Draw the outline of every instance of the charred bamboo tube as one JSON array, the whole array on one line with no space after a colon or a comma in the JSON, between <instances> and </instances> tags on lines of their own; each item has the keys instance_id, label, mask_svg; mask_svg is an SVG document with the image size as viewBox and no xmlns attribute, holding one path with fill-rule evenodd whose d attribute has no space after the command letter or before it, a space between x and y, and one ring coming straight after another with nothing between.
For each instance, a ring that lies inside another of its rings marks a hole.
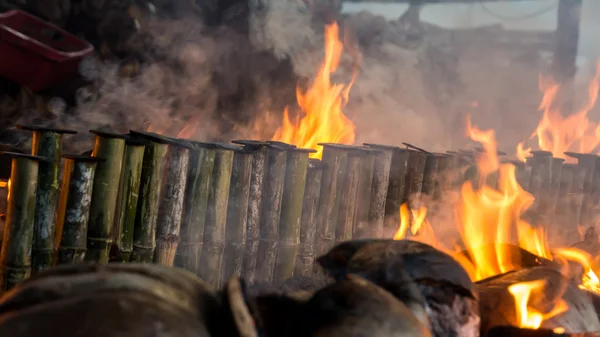
<instances>
[{"instance_id":1,"label":"charred bamboo tube","mask_svg":"<svg viewBox=\"0 0 600 337\"><path fill-rule=\"evenodd\" d=\"M250 186L248 201L247 222L245 253L242 273L246 281L251 285L255 282L258 251L260 236L260 216L262 203L263 183L265 172L265 166L268 143L249 140L236 140L231 143L244 145L249 150L253 151Z\"/></svg>"},{"instance_id":2,"label":"charred bamboo tube","mask_svg":"<svg viewBox=\"0 0 600 337\"><path fill-rule=\"evenodd\" d=\"M531 168L524 163L518 160L512 160L505 162L515 166L515 177L520 186L524 189L527 190L529 189L529 184Z\"/></svg>"},{"instance_id":3,"label":"charred bamboo tube","mask_svg":"<svg viewBox=\"0 0 600 337\"><path fill-rule=\"evenodd\" d=\"M83 262L87 251L87 232L88 228L89 212L91 204L95 173L98 162L103 159L88 156L68 155L63 155L65 161L63 177L57 221L56 244L58 248L57 255L57 264L73 264Z\"/></svg>"},{"instance_id":4,"label":"charred bamboo tube","mask_svg":"<svg viewBox=\"0 0 600 337\"><path fill-rule=\"evenodd\" d=\"M354 218L356 206L356 202L358 187L362 153L357 147L348 151L347 158L347 162L340 200L340 205L338 219L338 223L336 229L336 244L352 239L353 233Z\"/></svg>"},{"instance_id":5,"label":"charred bamboo tube","mask_svg":"<svg viewBox=\"0 0 600 337\"><path fill-rule=\"evenodd\" d=\"M234 152L228 204L227 209L226 234L224 256L221 279L224 283L232 277L241 275L243 266L246 238L248 203L249 198L253 152L247 148L243 148Z\"/></svg>"},{"instance_id":6,"label":"charred bamboo tube","mask_svg":"<svg viewBox=\"0 0 600 337\"><path fill-rule=\"evenodd\" d=\"M59 190L59 167L61 159L63 134L76 134L76 131L68 130L46 128L23 126L18 125L18 128L25 130L33 131L32 148L32 155L44 157L51 159L51 162L39 162L35 223L34 224L34 234L32 252L32 273L34 274L50 267L54 264L54 259L55 247L54 241L56 222L56 212L58 204Z\"/></svg>"},{"instance_id":7,"label":"charred bamboo tube","mask_svg":"<svg viewBox=\"0 0 600 337\"><path fill-rule=\"evenodd\" d=\"M2 246L0 254L1 282L0 293L9 290L29 277L31 273L31 254L33 239L36 199L36 192L38 180L39 161L51 161L46 158L16 153L4 152L1 154L12 157L12 164L8 190L6 218Z\"/></svg>"},{"instance_id":8,"label":"charred bamboo tube","mask_svg":"<svg viewBox=\"0 0 600 337\"><path fill-rule=\"evenodd\" d=\"M372 237L373 233L370 222L370 213L371 199L373 195L373 186L375 159L380 152L376 150L367 147L361 148L360 167L358 177L358 183L356 195L354 220L352 234L352 239Z\"/></svg>"},{"instance_id":9,"label":"charred bamboo tube","mask_svg":"<svg viewBox=\"0 0 600 337\"><path fill-rule=\"evenodd\" d=\"M269 283L273 281L277 254L278 250L279 230L279 224L281 212L287 155L287 150L294 147L282 144L270 144L267 150L266 167L264 182L263 196L260 220L260 241L258 251L258 261L260 261L256 268L256 282L265 283Z\"/></svg>"},{"instance_id":10,"label":"charred bamboo tube","mask_svg":"<svg viewBox=\"0 0 600 337\"><path fill-rule=\"evenodd\" d=\"M449 171L449 167L451 159L451 155L445 154L440 154L437 171L436 173L437 177L436 182L436 187L433 196L434 200L440 200L442 197L444 192L450 188Z\"/></svg>"},{"instance_id":11,"label":"charred bamboo tube","mask_svg":"<svg viewBox=\"0 0 600 337\"><path fill-rule=\"evenodd\" d=\"M423 177L422 188L422 193L432 196L434 195L436 188L436 182L438 178L437 174L440 161L441 161L442 155L433 153L426 155Z\"/></svg>"},{"instance_id":12,"label":"charred bamboo tube","mask_svg":"<svg viewBox=\"0 0 600 337\"><path fill-rule=\"evenodd\" d=\"M407 165L406 186L403 202L407 202L412 195L419 195L422 191L425 170L425 166L428 154L420 151L409 151L408 161Z\"/></svg>"},{"instance_id":13,"label":"charred bamboo tube","mask_svg":"<svg viewBox=\"0 0 600 337\"><path fill-rule=\"evenodd\" d=\"M406 181L408 169L408 163L409 151L398 147L393 148L389 177L389 184L386 198L384 227L383 232L385 237L388 237L396 231L399 224L399 209L404 200L405 192L408 188Z\"/></svg>"},{"instance_id":14,"label":"charred bamboo tube","mask_svg":"<svg viewBox=\"0 0 600 337\"><path fill-rule=\"evenodd\" d=\"M593 154L580 154L569 152L565 152L565 155L576 158L579 166L585 170L585 175L584 196L580 213L580 224L589 224L593 223L593 209L598 200L595 197L594 192L599 188L594 185L600 182L600 157Z\"/></svg>"},{"instance_id":15,"label":"charred bamboo tube","mask_svg":"<svg viewBox=\"0 0 600 337\"><path fill-rule=\"evenodd\" d=\"M181 228L181 236L182 240L176 258L176 265L192 272L198 274L198 265L203 246L207 207L210 187L212 186L213 172L215 161L215 152L216 144L193 142L194 146L190 153L190 161L188 173L184 212Z\"/></svg>"},{"instance_id":16,"label":"charred bamboo tube","mask_svg":"<svg viewBox=\"0 0 600 337\"><path fill-rule=\"evenodd\" d=\"M299 248L300 240L300 228L303 204L306 185L306 180L309 158L309 154L317 152L316 150L308 149L295 148L287 151L286 167L285 174L282 201L282 207L279 224L279 244L274 275L274 281L282 281L288 278L292 277Z\"/></svg>"},{"instance_id":17,"label":"charred bamboo tube","mask_svg":"<svg viewBox=\"0 0 600 337\"><path fill-rule=\"evenodd\" d=\"M369 236L375 238L379 238L383 237L383 231L386 203L386 198L388 194L388 190L390 178L390 171L393 153L396 147L365 143L364 145L377 150L375 153L373 175L372 188L369 209L368 227L370 228L370 232Z\"/></svg>"},{"instance_id":18,"label":"charred bamboo tube","mask_svg":"<svg viewBox=\"0 0 600 337\"><path fill-rule=\"evenodd\" d=\"M326 165L322 175L322 183L319 200L319 208L317 218L317 230L316 243L317 255L325 254L335 243L341 195L347 163L348 151L351 147L343 145L326 143L319 143L323 148L322 162Z\"/></svg>"},{"instance_id":19,"label":"charred bamboo tube","mask_svg":"<svg viewBox=\"0 0 600 337\"><path fill-rule=\"evenodd\" d=\"M119 189L119 185L125 146L125 137L120 134L115 134L91 130L95 137L95 142L92 157L105 159L97 164L95 175L91 206L90 207L87 246L86 261L92 261L102 263L108 263L110 250L113 240L114 221Z\"/></svg>"},{"instance_id":20,"label":"charred bamboo tube","mask_svg":"<svg viewBox=\"0 0 600 337\"><path fill-rule=\"evenodd\" d=\"M561 224L573 223L576 226L580 224L580 212L582 207L583 197L583 192L585 177L585 170L577 164L563 164L560 177L559 198L556 209L556 223ZM551 233L561 238L566 242L576 242L580 240L579 234L575 227L553 226L558 233Z\"/></svg>"},{"instance_id":21,"label":"charred bamboo tube","mask_svg":"<svg viewBox=\"0 0 600 337\"><path fill-rule=\"evenodd\" d=\"M300 243L294 271L294 275L301 276L308 276L312 275L313 265L316 256L315 241L315 237L317 229L317 213L321 186L321 182L324 165L320 160L314 159L309 159L307 169L306 181L300 226Z\"/></svg>"},{"instance_id":22,"label":"charred bamboo tube","mask_svg":"<svg viewBox=\"0 0 600 337\"><path fill-rule=\"evenodd\" d=\"M114 242L116 250L115 252L116 256L110 258L112 260L122 262L129 262L133 248L133 239L135 224L135 219L138 202L138 195L140 188L140 181L142 169L145 146L146 142L127 137L124 152L123 166L121 173L115 218Z\"/></svg>"},{"instance_id":23,"label":"charred bamboo tube","mask_svg":"<svg viewBox=\"0 0 600 337\"><path fill-rule=\"evenodd\" d=\"M549 190L548 199L548 210L546 214L549 218L555 215L558 202L561 177L564 159L562 158L553 158L551 170L551 176Z\"/></svg>"},{"instance_id":24,"label":"charred bamboo tube","mask_svg":"<svg viewBox=\"0 0 600 337\"><path fill-rule=\"evenodd\" d=\"M168 146L167 157L167 161L161 195L163 196L159 208L157 219L156 248L155 262L162 265L173 266L174 261L180 239L180 232L183 213L185 190L187 182L187 178L189 162L189 155L191 144L181 141L172 140Z\"/></svg>"},{"instance_id":25,"label":"charred bamboo tube","mask_svg":"<svg viewBox=\"0 0 600 337\"><path fill-rule=\"evenodd\" d=\"M145 145L140 182L140 187L138 195L138 202L135 219L133 241L133 249L130 260L133 262L149 263L153 261L155 245L156 226L162 188L162 180L166 167L166 158L169 141L163 137L157 134L142 132L130 131L130 136L135 139L140 139L149 141Z\"/></svg>"},{"instance_id":26,"label":"charred bamboo tube","mask_svg":"<svg viewBox=\"0 0 600 337\"><path fill-rule=\"evenodd\" d=\"M531 223L535 224L539 223L547 211L548 207L547 193L549 192L552 166L552 153L544 151L532 151L532 156L526 159L526 165L531 168L529 187L529 191L536 199L535 203L528 211L525 216Z\"/></svg>"},{"instance_id":27,"label":"charred bamboo tube","mask_svg":"<svg viewBox=\"0 0 600 337\"><path fill-rule=\"evenodd\" d=\"M215 157L212 181L212 184L209 190L209 194L204 233L204 238L203 249L200 257L198 270L200 278L214 286L219 286L223 259L223 254L226 236L226 220L233 160L234 152L240 148L225 144L216 144Z\"/></svg>"}]
</instances>

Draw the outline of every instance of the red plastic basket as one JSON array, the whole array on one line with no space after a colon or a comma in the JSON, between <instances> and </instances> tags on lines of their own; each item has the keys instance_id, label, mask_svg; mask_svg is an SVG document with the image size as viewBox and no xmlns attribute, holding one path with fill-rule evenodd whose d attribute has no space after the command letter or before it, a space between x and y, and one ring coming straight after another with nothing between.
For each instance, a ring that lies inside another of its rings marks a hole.
<instances>
[{"instance_id":1,"label":"red plastic basket","mask_svg":"<svg viewBox=\"0 0 600 337\"><path fill-rule=\"evenodd\" d=\"M72 78L78 70L78 65L82 58L93 52L93 46L87 42L74 36L52 24L19 10L12 10L0 14L0 76L26 86L34 91L41 90Z\"/></svg>"}]
</instances>

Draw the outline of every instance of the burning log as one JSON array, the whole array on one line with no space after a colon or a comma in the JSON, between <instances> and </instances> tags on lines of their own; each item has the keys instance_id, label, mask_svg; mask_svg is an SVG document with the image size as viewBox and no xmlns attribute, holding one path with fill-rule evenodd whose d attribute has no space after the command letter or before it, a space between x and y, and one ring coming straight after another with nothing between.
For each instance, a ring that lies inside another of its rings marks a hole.
<instances>
[{"instance_id":1,"label":"burning log","mask_svg":"<svg viewBox=\"0 0 600 337\"><path fill-rule=\"evenodd\" d=\"M39 167L36 206L36 212L34 226L34 234L32 252L32 273L36 273L54 265L55 246L54 241L56 222L56 212L58 204L59 190L59 168L62 151L63 134L76 134L76 131L23 126L16 126L19 128L25 130L33 131L32 150L32 155L45 157L51 159L51 162L39 162Z\"/></svg>"},{"instance_id":2,"label":"burning log","mask_svg":"<svg viewBox=\"0 0 600 337\"><path fill-rule=\"evenodd\" d=\"M125 137L120 134L116 134L92 130L91 132L95 135L95 142L92 156L103 159L105 161L98 162L94 180L94 184L89 216L88 239L86 258L87 261L96 261L102 263L108 263L110 250L113 240L113 231L116 206L116 201L118 196L120 179L125 145Z\"/></svg>"},{"instance_id":3,"label":"burning log","mask_svg":"<svg viewBox=\"0 0 600 337\"><path fill-rule=\"evenodd\" d=\"M262 204L263 182L265 171L265 166L268 143L248 140L238 140L231 143L243 145L250 150L254 151L251 167L250 189L249 192L246 231L246 243L244 260L243 265L243 274L248 283L253 284L255 281L258 250L260 239L260 216Z\"/></svg>"},{"instance_id":4,"label":"burning log","mask_svg":"<svg viewBox=\"0 0 600 337\"><path fill-rule=\"evenodd\" d=\"M285 178L283 189L281 212L279 226L279 243L277 257L274 274L274 281L287 279L293 275L296 260L300 243L300 228L303 204L305 191L309 157L310 152L315 154L316 150L299 148L294 148L287 151Z\"/></svg>"},{"instance_id":5,"label":"burning log","mask_svg":"<svg viewBox=\"0 0 600 337\"><path fill-rule=\"evenodd\" d=\"M137 140L127 137L124 152L123 164L121 173L114 228L114 235L113 240L115 253L111 252L111 261L129 262L132 254L133 248L135 221L137 210L138 200L145 147L146 142Z\"/></svg>"},{"instance_id":6,"label":"burning log","mask_svg":"<svg viewBox=\"0 0 600 337\"><path fill-rule=\"evenodd\" d=\"M226 235L223 266L221 276L222 280L228 280L234 276L240 276L242 272L246 240L246 232L247 216L252 164L253 151L245 147L234 152L228 204L227 208L226 231Z\"/></svg>"},{"instance_id":7,"label":"burning log","mask_svg":"<svg viewBox=\"0 0 600 337\"><path fill-rule=\"evenodd\" d=\"M33 240L39 165L41 161L50 162L48 158L17 153L3 152L3 155L12 157L10 184L8 188L8 195L6 218L0 258L1 273L0 282L0 293L9 290L29 277L31 273L31 253Z\"/></svg>"},{"instance_id":8,"label":"burning log","mask_svg":"<svg viewBox=\"0 0 600 337\"><path fill-rule=\"evenodd\" d=\"M554 330L546 329L530 329L522 328L511 326L499 326L493 328L489 330L486 336L489 337L514 336L515 337L560 337L558 336L567 337L595 337L600 335L598 332L590 332L568 333L555 332Z\"/></svg>"},{"instance_id":9,"label":"burning log","mask_svg":"<svg viewBox=\"0 0 600 337\"><path fill-rule=\"evenodd\" d=\"M322 176L325 164L316 159L309 159L307 169L306 181L300 226L300 243L295 264L294 275L299 276L309 276L313 274L313 265L316 254L315 237L317 230L317 211L319 203L319 199L322 182Z\"/></svg>"},{"instance_id":10,"label":"burning log","mask_svg":"<svg viewBox=\"0 0 600 337\"><path fill-rule=\"evenodd\" d=\"M183 213L183 208L189 161L190 149L192 145L181 141L172 140L168 147L165 174L163 178L162 197L157 218L156 239L156 246L155 263L171 266L173 265L180 238L180 230Z\"/></svg>"},{"instance_id":11,"label":"burning log","mask_svg":"<svg viewBox=\"0 0 600 337\"><path fill-rule=\"evenodd\" d=\"M336 236L335 240L336 244L352 239L353 235L353 228L355 220L356 201L359 179L362 153L360 148L351 148L347 153L347 163L341 191L339 207L338 222L336 228Z\"/></svg>"},{"instance_id":12,"label":"burning log","mask_svg":"<svg viewBox=\"0 0 600 337\"><path fill-rule=\"evenodd\" d=\"M202 251L198 265L199 276L213 286L218 286L221 281L221 274L226 234L226 225L227 211L234 153L240 147L216 143L215 156L212 181L209 191L208 198L208 202L204 232L204 241Z\"/></svg>"},{"instance_id":13,"label":"burning log","mask_svg":"<svg viewBox=\"0 0 600 337\"><path fill-rule=\"evenodd\" d=\"M367 280L355 275L349 275L347 279L339 281L316 292L314 296L301 308L301 314L289 332L289 336L316 336L320 335L337 336L431 336L426 326L420 322L404 304L388 292Z\"/></svg>"},{"instance_id":14,"label":"burning log","mask_svg":"<svg viewBox=\"0 0 600 337\"><path fill-rule=\"evenodd\" d=\"M373 236L373 232L370 227L371 225L369 215L370 215L371 199L373 196L373 184L375 165L375 158L379 153L379 151L365 147L361 148L360 167L358 177L358 184L356 194L354 219L353 228L353 238L368 238Z\"/></svg>"},{"instance_id":15,"label":"burning log","mask_svg":"<svg viewBox=\"0 0 600 337\"><path fill-rule=\"evenodd\" d=\"M347 165L348 157L347 151L350 147L342 145L325 143L319 143L323 148L322 162L326 165L323 171L322 178L322 184L319 199L319 206L317 220L316 251L318 255L323 254L333 245L336 237L336 230L338 223L338 219L340 200L343 184L343 179Z\"/></svg>"},{"instance_id":16,"label":"burning log","mask_svg":"<svg viewBox=\"0 0 600 337\"><path fill-rule=\"evenodd\" d=\"M406 240L393 241L395 240L372 239L346 242L337 246L318 260L321 266L339 280L349 273L353 273L363 276L388 290L412 309L415 315L425 321L426 310L432 333L436 336L475 336L479 328L479 312L477 302L477 291L468 275L459 263L450 256L422 243ZM408 287L413 281L417 288Z\"/></svg>"},{"instance_id":17,"label":"burning log","mask_svg":"<svg viewBox=\"0 0 600 337\"><path fill-rule=\"evenodd\" d=\"M534 254L516 245L501 243L493 243L476 247L456 253L456 255L465 258L474 263L474 255L480 254L486 251L492 252L493 251L502 251L504 256L511 259L504 262L515 268L522 269L543 266L550 268L554 268L558 270L560 268L558 264L552 261Z\"/></svg>"},{"instance_id":18,"label":"burning log","mask_svg":"<svg viewBox=\"0 0 600 337\"><path fill-rule=\"evenodd\" d=\"M364 143L364 145L368 146L377 150L374 160L373 178L369 209L369 218L368 223L371 230L370 237L380 238L383 236L383 232L386 204L386 199L388 192L390 177L390 171L394 147L389 147L380 145Z\"/></svg>"},{"instance_id":19,"label":"burning log","mask_svg":"<svg viewBox=\"0 0 600 337\"><path fill-rule=\"evenodd\" d=\"M267 149L266 164L260 219L260 241L257 256L257 262L255 280L258 282L271 282L273 279L278 249L279 231L279 223L281 212L281 204L283 196L283 192L287 155L286 151L295 146L282 143L274 143L270 144Z\"/></svg>"},{"instance_id":20,"label":"burning log","mask_svg":"<svg viewBox=\"0 0 600 337\"><path fill-rule=\"evenodd\" d=\"M56 261L57 264L71 264L80 263L84 261L87 250L87 236L90 206L91 205L94 179L97 163L103 159L95 157L71 155L63 155L65 162L61 192L58 211L55 239L58 249Z\"/></svg>"},{"instance_id":21,"label":"burning log","mask_svg":"<svg viewBox=\"0 0 600 337\"><path fill-rule=\"evenodd\" d=\"M131 262L152 262L154 256L156 227L162 187L161 180L165 171L168 145L168 141L163 137L157 134L142 132L130 131L130 135L134 139L146 140L140 180L140 187L138 195L138 201L135 220L133 240L133 250L131 256Z\"/></svg>"},{"instance_id":22,"label":"burning log","mask_svg":"<svg viewBox=\"0 0 600 337\"><path fill-rule=\"evenodd\" d=\"M212 186L213 173L215 161L216 150L216 144L195 142L191 143L196 146L190 150L190 158L189 163L185 202L183 213L183 220L181 226L181 233L182 241L178 249L174 265L182 267L196 274L199 274L198 268L204 240L204 233L210 186Z\"/></svg>"},{"instance_id":23,"label":"burning log","mask_svg":"<svg viewBox=\"0 0 600 337\"><path fill-rule=\"evenodd\" d=\"M519 317L516 311L515 300L508 287L517 283L539 280L545 280L545 287L539 292L533 292L528 302L528 306L532 307L540 313L549 313L559 299L564 300L569 309L553 317L546 319L541 323L543 328L553 329L557 327L562 327L567 331L577 332L582 331L600 331L600 322L592 300L592 294L580 289L563 276L557 269L542 267L534 267L507 273L478 282L477 287L479 294L482 323L481 324L481 335L485 335L492 327L510 325L519 326Z\"/></svg>"}]
</instances>

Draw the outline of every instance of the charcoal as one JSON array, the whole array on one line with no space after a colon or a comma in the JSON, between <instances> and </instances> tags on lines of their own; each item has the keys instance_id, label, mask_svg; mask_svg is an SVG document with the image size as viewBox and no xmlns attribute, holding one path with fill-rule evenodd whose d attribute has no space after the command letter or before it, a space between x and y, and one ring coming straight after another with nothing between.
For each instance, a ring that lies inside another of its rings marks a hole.
<instances>
[{"instance_id":1,"label":"charcoal","mask_svg":"<svg viewBox=\"0 0 600 337\"><path fill-rule=\"evenodd\" d=\"M341 279L349 273L359 274L387 290L403 301L418 318L422 313L422 306L424 306L432 332L436 336L477 336L479 328L479 316L477 302L477 292L469 276L459 263L450 256L425 244L408 240L374 240L366 240L345 242L335 247L327 254L319 258L319 263L337 279Z\"/></svg>"},{"instance_id":2,"label":"charcoal","mask_svg":"<svg viewBox=\"0 0 600 337\"><path fill-rule=\"evenodd\" d=\"M341 280L320 290L304 305L292 331L289 331L289 336L299 337L304 336L352 337L365 336L379 337L406 336L432 336L426 326L419 321L405 305L390 293L371 282L357 275L350 275L345 279Z\"/></svg>"}]
</instances>

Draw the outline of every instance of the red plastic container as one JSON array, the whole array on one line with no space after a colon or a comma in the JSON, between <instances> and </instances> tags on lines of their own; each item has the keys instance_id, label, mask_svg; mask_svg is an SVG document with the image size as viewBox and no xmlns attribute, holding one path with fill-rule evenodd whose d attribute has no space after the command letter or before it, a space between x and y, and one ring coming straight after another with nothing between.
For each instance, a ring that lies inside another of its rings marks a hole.
<instances>
[{"instance_id":1,"label":"red plastic container","mask_svg":"<svg viewBox=\"0 0 600 337\"><path fill-rule=\"evenodd\" d=\"M0 13L0 76L26 86L34 91L41 90L72 78L78 70L78 65L82 58L93 52L93 46L87 42L78 38L54 25L22 11L16 10Z\"/></svg>"}]
</instances>

